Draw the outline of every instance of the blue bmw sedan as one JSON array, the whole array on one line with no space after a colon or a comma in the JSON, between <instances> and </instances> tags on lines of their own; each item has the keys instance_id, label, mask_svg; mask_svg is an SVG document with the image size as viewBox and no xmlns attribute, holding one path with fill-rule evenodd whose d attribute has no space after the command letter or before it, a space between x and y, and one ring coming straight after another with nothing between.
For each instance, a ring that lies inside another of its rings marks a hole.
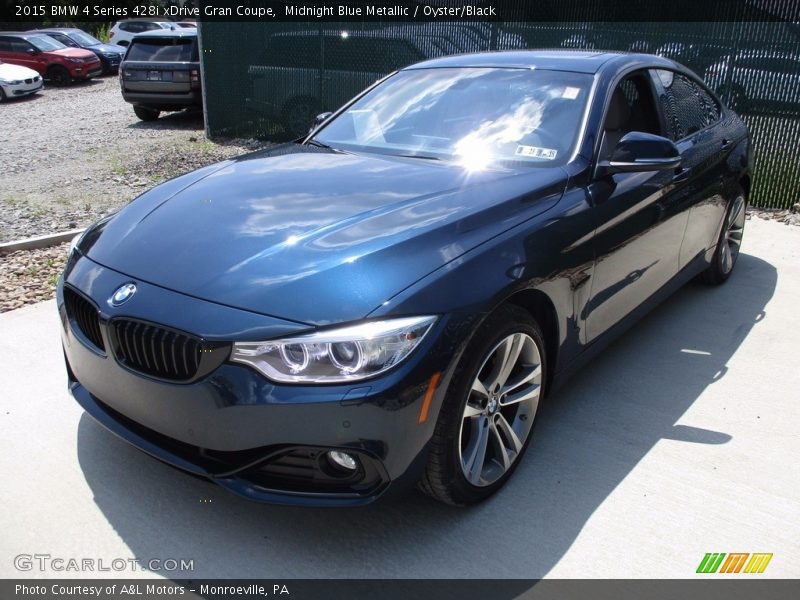
<instances>
[{"instance_id":1,"label":"blue bmw sedan","mask_svg":"<svg viewBox=\"0 0 800 600\"><path fill-rule=\"evenodd\" d=\"M739 252L751 179L751 144L746 126L692 72L670 60L649 55L596 52L517 51L447 57L409 66L379 81L334 113L322 115L306 138L203 168L159 185L91 227L75 241L56 293L70 391L83 408L110 430L152 456L253 500L300 505L353 505L369 503L390 489L413 484L436 499L459 506L479 502L503 487L520 463L544 401L578 368L667 295L694 277L719 285L731 275Z\"/></svg>"}]
</instances>

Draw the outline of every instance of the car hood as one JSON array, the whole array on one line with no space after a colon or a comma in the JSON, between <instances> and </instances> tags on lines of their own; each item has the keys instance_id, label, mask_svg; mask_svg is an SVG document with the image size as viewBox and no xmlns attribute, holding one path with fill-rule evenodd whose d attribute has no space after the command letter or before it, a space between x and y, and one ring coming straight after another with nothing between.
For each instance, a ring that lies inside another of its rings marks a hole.
<instances>
[{"instance_id":1,"label":"car hood","mask_svg":"<svg viewBox=\"0 0 800 600\"><path fill-rule=\"evenodd\" d=\"M64 48L51 51L48 53L59 55L64 57L77 58L87 59L88 58L93 59L97 59L96 55L92 52L88 50L79 48Z\"/></svg>"},{"instance_id":2,"label":"car hood","mask_svg":"<svg viewBox=\"0 0 800 600\"><path fill-rule=\"evenodd\" d=\"M0 63L0 78L13 80L30 78L38 76L38 72L26 67L5 63Z\"/></svg>"},{"instance_id":3,"label":"car hood","mask_svg":"<svg viewBox=\"0 0 800 600\"><path fill-rule=\"evenodd\" d=\"M93 51L98 51L106 53L112 53L125 54L126 48L118 45L102 43L101 44L97 44L87 47Z\"/></svg>"},{"instance_id":4,"label":"car hood","mask_svg":"<svg viewBox=\"0 0 800 600\"><path fill-rule=\"evenodd\" d=\"M207 300L268 315L318 325L362 318L404 288L487 240L552 206L563 193L567 176L562 168L531 168L470 173L453 164L438 161L335 152L310 146L289 144L205 168L162 184L146 193L85 236L79 248L94 261L134 278Z\"/></svg>"}]
</instances>

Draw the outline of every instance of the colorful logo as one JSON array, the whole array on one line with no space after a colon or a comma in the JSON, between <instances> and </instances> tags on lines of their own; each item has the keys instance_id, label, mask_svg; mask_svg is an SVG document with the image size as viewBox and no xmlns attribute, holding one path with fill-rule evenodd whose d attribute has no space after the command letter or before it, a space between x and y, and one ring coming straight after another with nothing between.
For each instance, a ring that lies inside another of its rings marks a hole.
<instances>
[{"instance_id":1,"label":"colorful logo","mask_svg":"<svg viewBox=\"0 0 800 600\"><path fill-rule=\"evenodd\" d=\"M763 573L774 555L771 553L706 553L696 570L697 573L739 573L741 572L750 574Z\"/></svg>"}]
</instances>

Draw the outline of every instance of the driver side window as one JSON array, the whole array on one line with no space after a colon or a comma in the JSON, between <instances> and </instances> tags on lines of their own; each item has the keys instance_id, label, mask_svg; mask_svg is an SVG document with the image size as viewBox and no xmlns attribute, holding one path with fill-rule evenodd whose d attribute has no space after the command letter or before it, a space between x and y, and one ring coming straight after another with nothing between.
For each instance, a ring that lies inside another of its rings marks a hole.
<instances>
[{"instance_id":1,"label":"driver side window","mask_svg":"<svg viewBox=\"0 0 800 600\"><path fill-rule=\"evenodd\" d=\"M629 132L636 131L663 136L655 103L655 99L650 78L646 71L640 71L630 75L620 82L614 91L607 111L603 127L600 155L601 160L609 159L615 147L621 138Z\"/></svg>"}]
</instances>

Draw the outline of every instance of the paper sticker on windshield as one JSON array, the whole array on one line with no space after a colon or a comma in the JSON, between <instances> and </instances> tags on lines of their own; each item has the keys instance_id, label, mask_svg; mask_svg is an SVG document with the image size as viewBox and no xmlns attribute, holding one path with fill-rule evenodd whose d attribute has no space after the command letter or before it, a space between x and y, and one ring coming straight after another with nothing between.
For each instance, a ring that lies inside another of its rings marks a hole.
<instances>
[{"instance_id":1,"label":"paper sticker on windshield","mask_svg":"<svg viewBox=\"0 0 800 600\"><path fill-rule=\"evenodd\" d=\"M523 145L518 145L515 154L521 156L550 160L555 160L558 150L545 148Z\"/></svg>"},{"instance_id":2,"label":"paper sticker on windshield","mask_svg":"<svg viewBox=\"0 0 800 600\"><path fill-rule=\"evenodd\" d=\"M580 89L576 87L571 87L567 86L564 90L562 94L562 98L573 100L577 98L579 94Z\"/></svg>"}]
</instances>

